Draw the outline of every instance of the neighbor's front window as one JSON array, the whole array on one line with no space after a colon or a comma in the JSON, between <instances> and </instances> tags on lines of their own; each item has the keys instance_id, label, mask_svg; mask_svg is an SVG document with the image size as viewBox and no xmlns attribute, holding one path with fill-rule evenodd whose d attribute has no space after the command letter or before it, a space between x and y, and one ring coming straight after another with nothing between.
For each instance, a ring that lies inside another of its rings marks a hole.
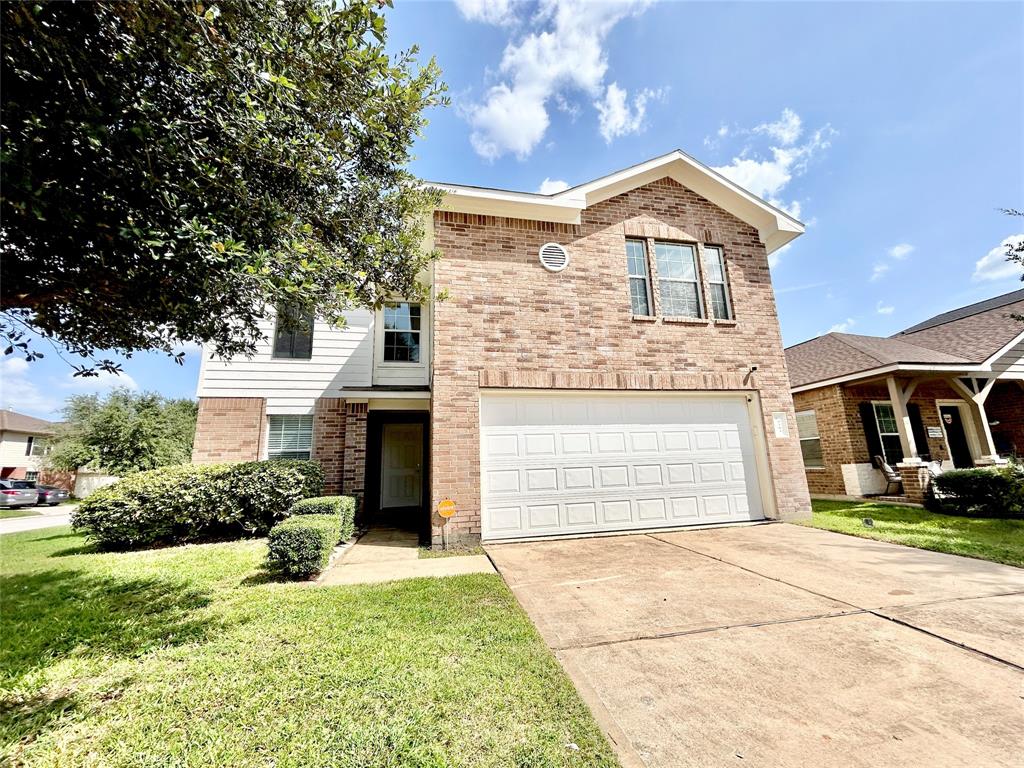
<instances>
[{"instance_id":1,"label":"neighbor's front window","mask_svg":"<svg viewBox=\"0 0 1024 768\"><path fill-rule=\"evenodd\" d=\"M627 264L632 314L636 316L652 316L651 301L646 250L644 242L640 240L628 239L626 242Z\"/></svg>"},{"instance_id":2,"label":"neighbor's front window","mask_svg":"<svg viewBox=\"0 0 1024 768\"><path fill-rule=\"evenodd\" d=\"M891 403L874 403L874 409L876 422L886 464L894 465L903 459L904 455L898 429L897 422Z\"/></svg>"},{"instance_id":3,"label":"neighbor's front window","mask_svg":"<svg viewBox=\"0 0 1024 768\"><path fill-rule=\"evenodd\" d=\"M732 319L731 308L729 303L726 274L722 249L716 246L705 246L703 248L703 264L709 287L712 318L726 320Z\"/></svg>"},{"instance_id":4,"label":"neighbor's front window","mask_svg":"<svg viewBox=\"0 0 1024 768\"><path fill-rule=\"evenodd\" d=\"M383 310L384 336L383 361L388 362L397 362L420 363L421 325L421 308L419 304L403 302L386 305Z\"/></svg>"},{"instance_id":5,"label":"neighbor's front window","mask_svg":"<svg viewBox=\"0 0 1024 768\"><path fill-rule=\"evenodd\" d=\"M268 459L309 459L311 455L313 415L269 415L268 420L269 427L268 442Z\"/></svg>"},{"instance_id":6,"label":"neighbor's front window","mask_svg":"<svg viewBox=\"0 0 1024 768\"><path fill-rule=\"evenodd\" d=\"M804 466L810 468L824 468L822 448L815 411L796 412L796 420Z\"/></svg>"},{"instance_id":7,"label":"neighbor's front window","mask_svg":"<svg viewBox=\"0 0 1024 768\"><path fill-rule=\"evenodd\" d=\"M674 243L656 242L655 247L656 264L659 282L661 312L662 316L668 316L701 318L703 316L699 294L699 284L695 248L691 245Z\"/></svg>"}]
</instances>

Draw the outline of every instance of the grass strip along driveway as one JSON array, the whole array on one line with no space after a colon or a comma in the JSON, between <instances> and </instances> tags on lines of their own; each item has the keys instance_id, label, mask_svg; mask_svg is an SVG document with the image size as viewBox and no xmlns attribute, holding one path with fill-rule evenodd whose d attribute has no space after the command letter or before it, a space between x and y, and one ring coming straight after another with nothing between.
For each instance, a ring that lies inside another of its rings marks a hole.
<instances>
[{"instance_id":1,"label":"grass strip along driveway","mask_svg":"<svg viewBox=\"0 0 1024 768\"><path fill-rule=\"evenodd\" d=\"M593 718L499 576L487 575L414 580L369 586L324 588L269 583L259 569L266 550L264 541L198 545L123 554L96 554L66 527L5 536L2 541L2 631L0 647L0 763L38 765L211 766L614 766L615 760Z\"/></svg>"},{"instance_id":2,"label":"grass strip along driveway","mask_svg":"<svg viewBox=\"0 0 1024 768\"><path fill-rule=\"evenodd\" d=\"M971 557L1024 567L1024 520L957 517L933 513L923 509L872 502L857 502L813 500L813 519L799 523L811 527L940 552ZM870 527L864 525L863 518L872 518L874 525Z\"/></svg>"}]
</instances>

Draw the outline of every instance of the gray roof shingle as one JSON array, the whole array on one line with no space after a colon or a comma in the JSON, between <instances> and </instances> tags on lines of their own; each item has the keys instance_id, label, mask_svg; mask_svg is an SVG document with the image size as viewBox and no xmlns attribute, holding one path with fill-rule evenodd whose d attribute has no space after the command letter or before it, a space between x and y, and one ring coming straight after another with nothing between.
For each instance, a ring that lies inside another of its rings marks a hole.
<instances>
[{"instance_id":1,"label":"gray roof shingle","mask_svg":"<svg viewBox=\"0 0 1024 768\"><path fill-rule=\"evenodd\" d=\"M49 435L54 434L56 425L52 422L12 411L8 409L1 409L0 414L0 431L8 431L31 434L38 434Z\"/></svg>"}]
</instances>

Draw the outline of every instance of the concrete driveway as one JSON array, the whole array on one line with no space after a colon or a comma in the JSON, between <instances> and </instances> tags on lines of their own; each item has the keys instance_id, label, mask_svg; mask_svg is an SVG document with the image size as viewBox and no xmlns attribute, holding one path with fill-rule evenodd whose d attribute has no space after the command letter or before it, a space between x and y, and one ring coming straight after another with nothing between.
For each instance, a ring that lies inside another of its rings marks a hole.
<instances>
[{"instance_id":1,"label":"concrete driveway","mask_svg":"<svg viewBox=\"0 0 1024 768\"><path fill-rule=\"evenodd\" d=\"M1020 766L1024 748L1024 570L783 524L490 546L486 550L608 733L624 766Z\"/></svg>"}]
</instances>

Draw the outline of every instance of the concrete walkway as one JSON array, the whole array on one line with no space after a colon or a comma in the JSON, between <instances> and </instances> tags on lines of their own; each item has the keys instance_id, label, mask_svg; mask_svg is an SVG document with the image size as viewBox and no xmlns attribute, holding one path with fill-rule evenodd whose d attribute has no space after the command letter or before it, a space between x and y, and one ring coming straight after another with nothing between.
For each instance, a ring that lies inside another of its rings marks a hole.
<instances>
[{"instance_id":1,"label":"concrete walkway","mask_svg":"<svg viewBox=\"0 0 1024 768\"><path fill-rule=\"evenodd\" d=\"M420 558L417 535L411 532L389 528L376 528L371 530L346 551L316 582L318 586L329 586L376 583L405 579L427 577L439 577L477 573L496 573L490 561L485 555Z\"/></svg>"},{"instance_id":2,"label":"concrete walkway","mask_svg":"<svg viewBox=\"0 0 1024 768\"><path fill-rule=\"evenodd\" d=\"M771 766L1019 766L1024 743L1024 569L783 524L752 527L488 546L488 552L595 714L625 766Z\"/></svg>"},{"instance_id":3,"label":"concrete walkway","mask_svg":"<svg viewBox=\"0 0 1024 768\"><path fill-rule=\"evenodd\" d=\"M22 517L0 520L0 535L47 528L70 524L70 515L77 504L64 504L56 507L36 507L32 509L40 514Z\"/></svg>"}]
</instances>

